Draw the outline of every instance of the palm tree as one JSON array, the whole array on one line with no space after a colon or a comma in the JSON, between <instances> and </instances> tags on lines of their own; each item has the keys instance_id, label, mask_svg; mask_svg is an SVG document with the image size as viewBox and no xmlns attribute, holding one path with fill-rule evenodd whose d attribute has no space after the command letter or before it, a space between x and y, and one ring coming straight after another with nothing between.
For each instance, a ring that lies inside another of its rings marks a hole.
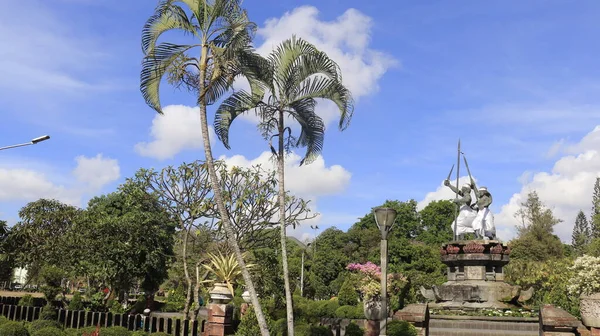
<instances>
[{"instance_id":1,"label":"palm tree","mask_svg":"<svg viewBox=\"0 0 600 336\"><path fill-rule=\"evenodd\" d=\"M234 119L241 114L253 111L260 115L262 135L269 141L270 148L277 160L278 166L280 234L286 299L288 334L293 336L293 309L289 278L286 243L284 167L285 154L293 147L306 147L306 152L300 164L309 163L318 157L322 150L325 128L322 118L315 113L316 99L330 100L336 104L340 112L339 129L344 130L349 124L353 111L353 102L350 91L342 84L341 72L337 64L325 54L306 41L294 36L279 45L267 58L253 64L259 67L252 72L254 76L249 78L251 93L241 90L234 93L221 104L216 113L215 122L215 132L224 145L229 148L229 129ZM292 131L285 123L287 116L299 123L300 133L297 139L291 136ZM278 137L278 149L274 148L271 141L274 137Z\"/></svg>"},{"instance_id":2,"label":"palm tree","mask_svg":"<svg viewBox=\"0 0 600 336\"><path fill-rule=\"evenodd\" d=\"M248 20L246 11L241 8L239 0L161 0L155 10L144 26L142 33L142 47L144 54L142 64L140 89L147 104L159 113L163 114L160 100L159 89L161 81L166 78L168 82L176 87L182 87L197 95L197 103L200 110L201 130L209 176L218 210L226 236L234 251L253 304L256 308L257 318L263 336L270 334L251 278L234 234L223 199L220 186L216 172L210 144L206 111L208 105L215 103L230 87L236 77L251 69L245 66L251 64L254 59L260 59L251 47L251 41L257 26ZM158 41L162 34L173 29L192 37L194 41L190 44L177 44Z\"/></svg>"}]
</instances>

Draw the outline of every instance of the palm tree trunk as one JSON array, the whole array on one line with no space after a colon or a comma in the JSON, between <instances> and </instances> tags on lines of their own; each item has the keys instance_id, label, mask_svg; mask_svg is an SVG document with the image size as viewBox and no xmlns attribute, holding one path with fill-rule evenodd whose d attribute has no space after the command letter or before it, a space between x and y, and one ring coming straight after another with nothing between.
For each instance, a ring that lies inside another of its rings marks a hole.
<instances>
[{"instance_id":1,"label":"palm tree trunk","mask_svg":"<svg viewBox=\"0 0 600 336\"><path fill-rule=\"evenodd\" d=\"M294 327L293 304L292 295L290 287L288 264L286 242L287 238L286 231L286 220L285 208L286 204L285 199L284 171L285 165L284 131L284 116L283 111L279 110L278 129L278 146L279 144L277 161L278 165L278 179L279 191L278 195L279 201L279 206L281 250L284 282L286 301L287 325L287 336L294 336Z\"/></svg>"},{"instance_id":2,"label":"palm tree trunk","mask_svg":"<svg viewBox=\"0 0 600 336\"><path fill-rule=\"evenodd\" d=\"M184 272L186 280L187 286L186 300L183 313L186 319L189 318L190 303L192 295L192 282L191 278L189 274L187 260L187 247L188 243L189 233L188 229L183 225L184 233L182 253L182 259Z\"/></svg>"},{"instance_id":3,"label":"palm tree trunk","mask_svg":"<svg viewBox=\"0 0 600 336\"><path fill-rule=\"evenodd\" d=\"M225 206L221 191L221 187L215 170L209 136L206 106L204 95L207 64L208 48L206 43L203 43L199 73L200 78L199 85L200 98L198 102L200 110L201 132L203 141L205 156L209 176L214 197L221 220L222 225L225 231L226 237L229 243L233 249L237 260L240 266L245 283L251 297L251 301L254 306L257 319L262 336L270 336L269 330L252 280L241 251L233 231L227 210Z\"/></svg>"}]
</instances>

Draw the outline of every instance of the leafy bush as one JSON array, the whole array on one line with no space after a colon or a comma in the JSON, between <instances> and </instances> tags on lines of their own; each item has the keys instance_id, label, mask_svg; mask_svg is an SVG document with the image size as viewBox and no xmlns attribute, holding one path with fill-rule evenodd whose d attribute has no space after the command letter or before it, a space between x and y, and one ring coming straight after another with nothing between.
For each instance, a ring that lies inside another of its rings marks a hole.
<instances>
[{"instance_id":1,"label":"leafy bush","mask_svg":"<svg viewBox=\"0 0 600 336\"><path fill-rule=\"evenodd\" d=\"M29 336L29 334L23 323L20 322L10 321L0 325L0 336Z\"/></svg>"},{"instance_id":2,"label":"leafy bush","mask_svg":"<svg viewBox=\"0 0 600 336\"><path fill-rule=\"evenodd\" d=\"M43 268L40 272L40 276L43 281L46 284L40 288L45 297L48 302L55 300L57 295L61 293L62 290L61 283L64 276L64 272L57 267L53 266L48 266Z\"/></svg>"},{"instance_id":3,"label":"leafy bush","mask_svg":"<svg viewBox=\"0 0 600 336\"><path fill-rule=\"evenodd\" d=\"M329 328L325 326L317 326L311 325L309 329L310 336L333 336L333 333L330 328Z\"/></svg>"},{"instance_id":4,"label":"leafy bush","mask_svg":"<svg viewBox=\"0 0 600 336\"><path fill-rule=\"evenodd\" d=\"M353 306L357 304L358 300L358 294L355 289L355 284L352 277L347 277L343 283L338 294L339 305L344 306Z\"/></svg>"},{"instance_id":5,"label":"leafy bush","mask_svg":"<svg viewBox=\"0 0 600 336\"><path fill-rule=\"evenodd\" d=\"M48 302L42 309L42 310L39 317L40 320L57 320L58 315L56 309Z\"/></svg>"},{"instance_id":6,"label":"leafy bush","mask_svg":"<svg viewBox=\"0 0 600 336\"><path fill-rule=\"evenodd\" d=\"M94 334L97 329L98 328L94 326L90 326L88 327L77 329L67 329L66 331L69 336L87 336L94 335Z\"/></svg>"},{"instance_id":7,"label":"leafy bush","mask_svg":"<svg viewBox=\"0 0 600 336\"><path fill-rule=\"evenodd\" d=\"M405 321L401 321L395 320L397 321L391 321L387 326L387 336L417 336L417 331L415 327L409 323Z\"/></svg>"},{"instance_id":8,"label":"leafy bush","mask_svg":"<svg viewBox=\"0 0 600 336\"><path fill-rule=\"evenodd\" d=\"M26 295L25 295L19 300L18 305L19 306L33 306L33 299L32 295L28 294Z\"/></svg>"},{"instance_id":9,"label":"leafy bush","mask_svg":"<svg viewBox=\"0 0 600 336\"><path fill-rule=\"evenodd\" d=\"M101 336L130 336L131 332L127 329L123 327L119 326L114 326L116 327L101 328L100 333Z\"/></svg>"},{"instance_id":10,"label":"leafy bush","mask_svg":"<svg viewBox=\"0 0 600 336\"><path fill-rule=\"evenodd\" d=\"M140 330L132 332L130 336L148 336L148 334L146 332Z\"/></svg>"},{"instance_id":11,"label":"leafy bush","mask_svg":"<svg viewBox=\"0 0 600 336\"><path fill-rule=\"evenodd\" d=\"M109 300L107 303L107 307L109 311L110 312L114 314L121 314L126 313L128 309L121 304L118 300Z\"/></svg>"},{"instance_id":12,"label":"leafy bush","mask_svg":"<svg viewBox=\"0 0 600 336\"><path fill-rule=\"evenodd\" d=\"M68 309L74 311L83 310L84 308L83 300L80 292L76 291L68 305Z\"/></svg>"},{"instance_id":13,"label":"leafy bush","mask_svg":"<svg viewBox=\"0 0 600 336\"><path fill-rule=\"evenodd\" d=\"M253 306L250 306L242 318L237 330L235 334L237 336L253 336L260 335L260 329L257 320L255 312ZM265 318L268 326L270 330L273 329L273 323L269 315L265 313Z\"/></svg>"},{"instance_id":14,"label":"leafy bush","mask_svg":"<svg viewBox=\"0 0 600 336\"><path fill-rule=\"evenodd\" d=\"M280 319L279 319L273 323L273 327L271 331L272 336L287 336L287 320L286 318L282 318Z\"/></svg>"},{"instance_id":15,"label":"leafy bush","mask_svg":"<svg viewBox=\"0 0 600 336\"><path fill-rule=\"evenodd\" d=\"M132 332L130 336L148 336L148 334L146 332L140 330Z\"/></svg>"},{"instance_id":16,"label":"leafy bush","mask_svg":"<svg viewBox=\"0 0 600 336\"><path fill-rule=\"evenodd\" d=\"M346 305L338 308L335 312L335 317L337 318L350 319L360 319L364 318L364 314L362 306L359 307L355 306Z\"/></svg>"},{"instance_id":17,"label":"leafy bush","mask_svg":"<svg viewBox=\"0 0 600 336\"><path fill-rule=\"evenodd\" d=\"M4 325L2 324L9 322L9 321L5 316L1 316L0 314L0 325Z\"/></svg>"},{"instance_id":18,"label":"leafy bush","mask_svg":"<svg viewBox=\"0 0 600 336\"><path fill-rule=\"evenodd\" d=\"M345 329L345 335L348 336L364 336L364 330L358 326L358 325L351 321Z\"/></svg>"},{"instance_id":19,"label":"leafy bush","mask_svg":"<svg viewBox=\"0 0 600 336\"><path fill-rule=\"evenodd\" d=\"M168 291L168 294L165 305L162 307L162 311L167 312L182 312L185 306L186 296L183 286L179 285L176 289Z\"/></svg>"},{"instance_id":20,"label":"leafy bush","mask_svg":"<svg viewBox=\"0 0 600 336\"><path fill-rule=\"evenodd\" d=\"M151 336L172 336L168 334L163 332L155 332L148 335Z\"/></svg>"},{"instance_id":21,"label":"leafy bush","mask_svg":"<svg viewBox=\"0 0 600 336\"><path fill-rule=\"evenodd\" d=\"M31 332L31 336L65 336L67 335L64 331L59 328L55 327L47 327L38 330L32 333Z\"/></svg>"},{"instance_id":22,"label":"leafy bush","mask_svg":"<svg viewBox=\"0 0 600 336\"><path fill-rule=\"evenodd\" d=\"M301 323L294 326L294 332L295 336L312 336L310 333L310 325L305 323Z\"/></svg>"},{"instance_id":23,"label":"leafy bush","mask_svg":"<svg viewBox=\"0 0 600 336\"><path fill-rule=\"evenodd\" d=\"M41 319L31 322L28 326L29 333L33 334L39 330L52 327L61 329L61 325L58 321L54 320L44 320Z\"/></svg>"},{"instance_id":24,"label":"leafy bush","mask_svg":"<svg viewBox=\"0 0 600 336\"><path fill-rule=\"evenodd\" d=\"M569 280L568 291L571 296L590 295L594 293L600 292L600 257L596 257L585 255L576 259L573 266L568 270L574 272L573 277Z\"/></svg>"}]
</instances>

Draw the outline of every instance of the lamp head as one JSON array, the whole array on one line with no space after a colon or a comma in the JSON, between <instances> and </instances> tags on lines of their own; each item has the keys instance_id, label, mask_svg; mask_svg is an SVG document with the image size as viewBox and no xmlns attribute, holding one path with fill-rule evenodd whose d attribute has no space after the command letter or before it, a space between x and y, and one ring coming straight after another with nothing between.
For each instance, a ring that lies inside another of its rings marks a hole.
<instances>
[{"instance_id":1,"label":"lamp head","mask_svg":"<svg viewBox=\"0 0 600 336\"><path fill-rule=\"evenodd\" d=\"M389 231L394 223L397 213L395 209L383 207L378 207L373 210L376 223L380 230L385 231Z\"/></svg>"},{"instance_id":2,"label":"lamp head","mask_svg":"<svg viewBox=\"0 0 600 336\"><path fill-rule=\"evenodd\" d=\"M31 142L32 144L36 144L43 141L50 139L50 137L49 135L45 135L40 137L34 138Z\"/></svg>"}]
</instances>

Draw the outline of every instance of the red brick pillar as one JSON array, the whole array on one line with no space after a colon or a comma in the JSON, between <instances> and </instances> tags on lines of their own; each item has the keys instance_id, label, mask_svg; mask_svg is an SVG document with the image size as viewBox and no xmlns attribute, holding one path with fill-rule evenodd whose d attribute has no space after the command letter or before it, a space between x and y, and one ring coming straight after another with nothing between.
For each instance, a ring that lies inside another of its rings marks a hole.
<instances>
[{"instance_id":1,"label":"red brick pillar","mask_svg":"<svg viewBox=\"0 0 600 336\"><path fill-rule=\"evenodd\" d=\"M213 304L215 303L209 305L208 315L208 319L205 328L204 336L225 336L225 331L231 327L232 319L232 309L228 309L227 305L223 304Z\"/></svg>"},{"instance_id":2,"label":"red brick pillar","mask_svg":"<svg viewBox=\"0 0 600 336\"><path fill-rule=\"evenodd\" d=\"M592 336L600 336L600 328L591 327L590 330L591 333L589 334Z\"/></svg>"},{"instance_id":3,"label":"red brick pillar","mask_svg":"<svg viewBox=\"0 0 600 336\"><path fill-rule=\"evenodd\" d=\"M379 336L380 330L380 321L378 320L367 320L366 329L366 336Z\"/></svg>"}]
</instances>

